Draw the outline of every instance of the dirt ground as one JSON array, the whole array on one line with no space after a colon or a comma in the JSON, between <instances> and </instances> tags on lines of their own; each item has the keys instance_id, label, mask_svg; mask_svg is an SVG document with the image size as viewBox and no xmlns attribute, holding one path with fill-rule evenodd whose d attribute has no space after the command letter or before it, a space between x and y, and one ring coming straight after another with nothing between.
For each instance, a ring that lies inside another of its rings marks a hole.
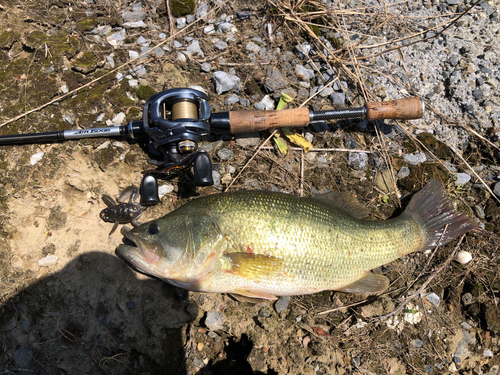
<instances>
[{"instance_id":1,"label":"dirt ground","mask_svg":"<svg viewBox=\"0 0 500 375\"><path fill-rule=\"evenodd\" d=\"M410 176L397 182L403 208L409 195L419 190L432 176L441 179L459 208L483 223L483 229L467 235L459 249L470 252L473 260L465 266L453 260L444 269L440 269L456 245L456 241L438 249L433 258L424 253L411 254L380 269L391 281L390 290L376 297L332 292L293 297L284 311L278 312L274 304L262 305L238 302L228 296L188 292L132 271L115 255L115 248L123 241L119 231L109 236L112 224L100 220L99 213L106 206L101 199L102 193L115 197L128 185L139 186L144 171L152 168L140 143L101 138L35 145L0 146L0 374L165 374L188 373L217 374L447 374L498 374L500 364L499 259L498 221L500 217L499 201L481 188L456 186L451 175L436 160L412 167ZM200 60L177 62L175 53L140 61L149 70L136 88L116 79L116 73L105 64L105 56L114 53L117 66L128 61L128 47L114 48L91 42L88 31L98 25L118 26L119 5L62 1L41 2L6 0L0 6L0 124L65 95L62 86L75 93L0 127L1 135L106 126L95 121L102 112L107 120L124 111L127 121L139 119L147 92L192 85L201 86L208 92L213 111L228 110L224 102L230 94L216 95L211 75L200 70ZM230 189L275 189L308 196L329 190L349 192L370 208L373 219L386 219L401 212L397 191L381 192L373 162L365 179L348 165L348 152L324 152L329 168L305 160L302 152L291 148L285 157L272 148L260 150L248 167L243 167L255 152L253 147L242 147L230 137L211 136L206 143L215 167L221 174L222 185L194 188L187 175L163 182L174 187L157 206L145 209L140 221L155 219L197 196L221 192L243 170ZM346 138L355 139L360 149L388 156L395 171L405 164L378 135L371 123L363 133L350 121L319 134L311 130L314 148L345 148ZM237 46L218 69L235 68L242 81L246 97L266 93L262 83L268 65L250 65ZM471 148L465 151L469 160L498 165L498 149L471 135ZM396 316L382 321L376 317L393 311L432 275L431 283ZM416 141L401 132L389 142L415 148ZM218 329L210 329L206 321L209 311L223 317ZM231 11L248 9L265 13L269 8L236 2ZM219 160L217 153L223 146L235 152L230 161ZM432 152L447 148L439 143L426 142ZM245 29L255 33L253 25L239 24L241 39ZM485 212L480 220L471 208L478 204ZM462 162L446 151L441 161ZM329 107L327 102L313 101L316 110ZM440 299L435 305L430 301L432 292ZM209 52L206 60L216 59L216 51ZM248 110L237 104L232 110ZM43 155L35 164L32 156ZM128 64L120 72L128 74ZM203 32L195 34L202 41Z\"/></svg>"}]
</instances>

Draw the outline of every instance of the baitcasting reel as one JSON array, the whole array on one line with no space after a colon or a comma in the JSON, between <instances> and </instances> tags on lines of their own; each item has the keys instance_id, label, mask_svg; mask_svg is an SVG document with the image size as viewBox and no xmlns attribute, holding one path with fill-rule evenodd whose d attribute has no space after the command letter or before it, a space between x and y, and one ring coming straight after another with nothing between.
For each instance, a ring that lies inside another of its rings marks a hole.
<instances>
[{"instance_id":1,"label":"baitcasting reel","mask_svg":"<svg viewBox=\"0 0 500 375\"><path fill-rule=\"evenodd\" d=\"M210 135L210 108L207 95L197 90L186 88L165 90L151 96L144 105L142 121L134 121L128 125L132 128L141 128L149 137L148 147L150 154L156 158L147 161L159 167L155 170L146 172L141 184L141 205L153 205L159 202L158 194L157 177L168 176L176 171L188 168L192 165L194 170L194 184L198 186L213 185L211 160L205 151L198 151L198 144Z\"/></svg>"}]
</instances>

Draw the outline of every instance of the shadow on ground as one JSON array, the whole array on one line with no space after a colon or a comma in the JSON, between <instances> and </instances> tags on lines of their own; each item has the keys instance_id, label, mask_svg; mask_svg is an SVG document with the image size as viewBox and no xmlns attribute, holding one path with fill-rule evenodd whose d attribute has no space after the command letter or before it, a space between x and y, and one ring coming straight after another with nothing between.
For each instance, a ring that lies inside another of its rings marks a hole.
<instances>
[{"instance_id":1,"label":"shadow on ground","mask_svg":"<svg viewBox=\"0 0 500 375\"><path fill-rule=\"evenodd\" d=\"M140 278L116 256L98 252L90 252L77 257L60 271L44 278L5 301L0 308L0 368L3 373L70 374L120 374L165 373L172 374L183 373L183 326L197 315L196 306L178 296L175 288L165 283L147 278Z\"/></svg>"}]
</instances>

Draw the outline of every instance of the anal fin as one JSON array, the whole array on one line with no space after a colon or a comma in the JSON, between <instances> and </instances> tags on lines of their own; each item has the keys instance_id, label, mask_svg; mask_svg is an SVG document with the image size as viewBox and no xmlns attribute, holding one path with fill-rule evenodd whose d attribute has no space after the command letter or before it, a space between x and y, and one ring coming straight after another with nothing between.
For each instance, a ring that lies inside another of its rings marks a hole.
<instances>
[{"instance_id":1,"label":"anal fin","mask_svg":"<svg viewBox=\"0 0 500 375\"><path fill-rule=\"evenodd\" d=\"M237 300L241 302L246 302L256 304L260 304L269 303L274 301L278 298L273 296L272 295L273 299L264 298L260 297L256 297L245 295L233 293L230 293L231 296Z\"/></svg>"},{"instance_id":2,"label":"anal fin","mask_svg":"<svg viewBox=\"0 0 500 375\"><path fill-rule=\"evenodd\" d=\"M388 288L389 284L389 279L385 276L369 272L364 274L361 278L354 282L341 288L336 289L336 290L349 293L356 293L375 294L380 293L384 291Z\"/></svg>"}]
</instances>

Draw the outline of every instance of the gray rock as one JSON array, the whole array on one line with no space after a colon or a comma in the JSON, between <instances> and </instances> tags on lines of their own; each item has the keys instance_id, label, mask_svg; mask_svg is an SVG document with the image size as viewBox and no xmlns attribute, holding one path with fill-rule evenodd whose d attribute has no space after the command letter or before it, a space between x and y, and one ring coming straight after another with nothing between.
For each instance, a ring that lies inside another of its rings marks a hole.
<instances>
[{"instance_id":1,"label":"gray rock","mask_svg":"<svg viewBox=\"0 0 500 375\"><path fill-rule=\"evenodd\" d=\"M481 89L479 88L472 90L472 94L473 96L476 100L480 100L483 96L483 93Z\"/></svg>"},{"instance_id":2,"label":"gray rock","mask_svg":"<svg viewBox=\"0 0 500 375\"><path fill-rule=\"evenodd\" d=\"M16 366L22 369L30 369L31 367L32 357L31 350L25 347L26 346L22 346L14 352L14 359Z\"/></svg>"},{"instance_id":3,"label":"gray rock","mask_svg":"<svg viewBox=\"0 0 500 375\"><path fill-rule=\"evenodd\" d=\"M275 105L275 104L272 98L268 95L266 95L262 100L254 105L255 109L260 110L273 110Z\"/></svg>"},{"instance_id":4,"label":"gray rock","mask_svg":"<svg viewBox=\"0 0 500 375\"><path fill-rule=\"evenodd\" d=\"M273 67L272 67L267 70L267 74L264 83L267 89L272 92L283 88L287 87L288 83L288 82L286 78L281 72L281 71Z\"/></svg>"},{"instance_id":5,"label":"gray rock","mask_svg":"<svg viewBox=\"0 0 500 375\"><path fill-rule=\"evenodd\" d=\"M196 368L203 368L205 366L204 362L200 359L198 358L194 358L192 362L192 366Z\"/></svg>"},{"instance_id":6,"label":"gray rock","mask_svg":"<svg viewBox=\"0 0 500 375\"><path fill-rule=\"evenodd\" d=\"M211 69L211 67L210 63L206 62L202 63L200 67L201 71L209 73Z\"/></svg>"},{"instance_id":7,"label":"gray rock","mask_svg":"<svg viewBox=\"0 0 500 375\"><path fill-rule=\"evenodd\" d=\"M477 205L473 207L476 214L479 219L485 219L485 215L484 211L482 207L478 205Z\"/></svg>"},{"instance_id":8,"label":"gray rock","mask_svg":"<svg viewBox=\"0 0 500 375\"><path fill-rule=\"evenodd\" d=\"M445 166L448 170L449 171L453 173L457 172L456 171L456 170L455 166L451 163L447 161L445 161L444 164Z\"/></svg>"},{"instance_id":9,"label":"gray rock","mask_svg":"<svg viewBox=\"0 0 500 375\"><path fill-rule=\"evenodd\" d=\"M467 183L471 180L471 176L469 174L463 173L457 173L456 175L456 179L455 184L458 185L463 185Z\"/></svg>"},{"instance_id":10,"label":"gray rock","mask_svg":"<svg viewBox=\"0 0 500 375\"><path fill-rule=\"evenodd\" d=\"M298 64L295 67L295 74L300 80L304 81L308 81L313 78L314 78L314 70L310 69L308 69L302 65Z\"/></svg>"},{"instance_id":11,"label":"gray rock","mask_svg":"<svg viewBox=\"0 0 500 375\"><path fill-rule=\"evenodd\" d=\"M464 339L468 344L472 345L476 344L477 340L476 341L475 335L467 331L463 330L462 332Z\"/></svg>"},{"instance_id":12,"label":"gray rock","mask_svg":"<svg viewBox=\"0 0 500 375\"><path fill-rule=\"evenodd\" d=\"M246 50L255 53L259 53L259 52L261 49L262 48L258 45L250 41L251 42L248 42L246 46Z\"/></svg>"},{"instance_id":13,"label":"gray rock","mask_svg":"<svg viewBox=\"0 0 500 375\"><path fill-rule=\"evenodd\" d=\"M232 94L225 102L224 104L227 105L232 105L238 102L239 100L239 98L237 94Z\"/></svg>"},{"instance_id":14,"label":"gray rock","mask_svg":"<svg viewBox=\"0 0 500 375\"><path fill-rule=\"evenodd\" d=\"M215 170L213 170L212 173L212 178L215 186L216 186L220 185L221 177L219 172Z\"/></svg>"},{"instance_id":15,"label":"gray rock","mask_svg":"<svg viewBox=\"0 0 500 375\"><path fill-rule=\"evenodd\" d=\"M249 18L250 18L251 14L250 12L246 11L239 11L241 12L237 12L237 15L240 20L245 20Z\"/></svg>"},{"instance_id":16,"label":"gray rock","mask_svg":"<svg viewBox=\"0 0 500 375\"><path fill-rule=\"evenodd\" d=\"M364 170L367 166L368 158L366 153L355 153L351 152L348 156L348 162L351 167L356 170Z\"/></svg>"},{"instance_id":17,"label":"gray rock","mask_svg":"<svg viewBox=\"0 0 500 375\"><path fill-rule=\"evenodd\" d=\"M225 321L222 312L218 311L208 311L206 315L205 324L207 328L213 331L219 330L223 328L223 325Z\"/></svg>"},{"instance_id":18,"label":"gray rock","mask_svg":"<svg viewBox=\"0 0 500 375\"><path fill-rule=\"evenodd\" d=\"M235 136L235 143L241 147L252 147L257 146L260 142L260 137L259 132L251 132L253 133L244 134L240 134Z\"/></svg>"},{"instance_id":19,"label":"gray rock","mask_svg":"<svg viewBox=\"0 0 500 375\"><path fill-rule=\"evenodd\" d=\"M298 57L302 60L305 60L309 54L311 50L311 46L309 43L305 42L304 43L296 45L294 51Z\"/></svg>"},{"instance_id":20,"label":"gray rock","mask_svg":"<svg viewBox=\"0 0 500 375\"><path fill-rule=\"evenodd\" d=\"M274 306L277 313L279 314L287 309L289 302L291 298L290 296L281 296L283 297L279 297Z\"/></svg>"},{"instance_id":21,"label":"gray rock","mask_svg":"<svg viewBox=\"0 0 500 375\"><path fill-rule=\"evenodd\" d=\"M410 169L406 166L404 166L398 171L397 176L399 178L403 178L407 177L410 173Z\"/></svg>"},{"instance_id":22,"label":"gray rock","mask_svg":"<svg viewBox=\"0 0 500 375\"><path fill-rule=\"evenodd\" d=\"M424 153L422 152L417 152L415 153L410 154L406 154L403 156L403 160L408 163L412 165L417 165L422 163L426 161L427 159Z\"/></svg>"},{"instance_id":23,"label":"gray rock","mask_svg":"<svg viewBox=\"0 0 500 375\"><path fill-rule=\"evenodd\" d=\"M214 46L217 50L223 50L227 48L228 46L229 45L225 42L219 39L215 38L214 40L213 38Z\"/></svg>"},{"instance_id":24,"label":"gray rock","mask_svg":"<svg viewBox=\"0 0 500 375\"><path fill-rule=\"evenodd\" d=\"M468 345L467 341L464 339L462 340L460 340L454 353L454 357L465 357L469 354Z\"/></svg>"},{"instance_id":25,"label":"gray rock","mask_svg":"<svg viewBox=\"0 0 500 375\"><path fill-rule=\"evenodd\" d=\"M417 338L418 339L413 340L413 345L415 348L419 348L423 346L423 344L422 340L421 340Z\"/></svg>"},{"instance_id":26,"label":"gray rock","mask_svg":"<svg viewBox=\"0 0 500 375\"><path fill-rule=\"evenodd\" d=\"M204 53L200 47L199 42L198 40L193 40L189 46L187 47L185 52L183 53L190 57L194 57L198 56L203 58L205 56Z\"/></svg>"},{"instance_id":27,"label":"gray rock","mask_svg":"<svg viewBox=\"0 0 500 375\"><path fill-rule=\"evenodd\" d=\"M229 75L228 73L221 71L215 71L213 75L216 91L219 95L225 92L227 92L236 87L236 85L240 82L240 78L235 75Z\"/></svg>"},{"instance_id":28,"label":"gray rock","mask_svg":"<svg viewBox=\"0 0 500 375\"><path fill-rule=\"evenodd\" d=\"M328 162L326 158L327 157L322 156L318 156L315 161L315 165L319 168L328 168Z\"/></svg>"},{"instance_id":29,"label":"gray rock","mask_svg":"<svg viewBox=\"0 0 500 375\"><path fill-rule=\"evenodd\" d=\"M206 16L208 12L208 7L209 9L207 2L204 2L199 5L197 10L196 11L196 18L198 19L202 18Z\"/></svg>"},{"instance_id":30,"label":"gray rock","mask_svg":"<svg viewBox=\"0 0 500 375\"><path fill-rule=\"evenodd\" d=\"M106 38L107 42L114 47L121 45L122 45L126 37L126 31L127 30L123 29L118 32L114 33L110 35Z\"/></svg>"},{"instance_id":31,"label":"gray rock","mask_svg":"<svg viewBox=\"0 0 500 375\"><path fill-rule=\"evenodd\" d=\"M181 17L176 19L177 28L180 29L184 28L186 25L187 21L185 17Z\"/></svg>"},{"instance_id":32,"label":"gray rock","mask_svg":"<svg viewBox=\"0 0 500 375\"><path fill-rule=\"evenodd\" d=\"M138 11L127 11L122 14L123 21L126 22L135 22L142 21L145 19L146 15L146 13L140 10Z\"/></svg>"},{"instance_id":33,"label":"gray rock","mask_svg":"<svg viewBox=\"0 0 500 375\"><path fill-rule=\"evenodd\" d=\"M446 3L449 5L457 5L459 4L461 0L446 0Z\"/></svg>"},{"instance_id":34,"label":"gray rock","mask_svg":"<svg viewBox=\"0 0 500 375\"><path fill-rule=\"evenodd\" d=\"M497 182L494 186L493 190L494 194L498 196L499 198L500 196L500 182Z\"/></svg>"},{"instance_id":35,"label":"gray rock","mask_svg":"<svg viewBox=\"0 0 500 375\"><path fill-rule=\"evenodd\" d=\"M462 301L465 307L473 303L474 301L474 299L471 293L466 293L462 295Z\"/></svg>"},{"instance_id":36,"label":"gray rock","mask_svg":"<svg viewBox=\"0 0 500 375\"><path fill-rule=\"evenodd\" d=\"M63 116L63 120L69 124L72 125L73 123L72 117L69 115L67 114Z\"/></svg>"},{"instance_id":37,"label":"gray rock","mask_svg":"<svg viewBox=\"0 0 500 375\"><path fill-rule=\"evenodd\" d=\"M437 294L433 293L429 294L424 297L431 303L436 306L439 306L440 302L440 298Z\"/></svg>"},{"instance_id":38,"label":"gray rock","mask_svg":"<svg viewBox=\"0 0 500 375\"><path fill-rule=\"evenodd\" d=\"M234 156L234 152L227 148L223 148L217 152L217 156L218 156L220 160L227 161L231 160Z\"/></svg>"},{"instance_id":39,"label":"gray rock","mask_svg":"<svg viewBox=\"0 0 500 375\"><path fill-rule=\"evenodd\" d=\"M345 103L346 96L345 93L341 92L333 92L330 96L332 103L335 104L344 105Z\"/></svg>"}]
</instances>

